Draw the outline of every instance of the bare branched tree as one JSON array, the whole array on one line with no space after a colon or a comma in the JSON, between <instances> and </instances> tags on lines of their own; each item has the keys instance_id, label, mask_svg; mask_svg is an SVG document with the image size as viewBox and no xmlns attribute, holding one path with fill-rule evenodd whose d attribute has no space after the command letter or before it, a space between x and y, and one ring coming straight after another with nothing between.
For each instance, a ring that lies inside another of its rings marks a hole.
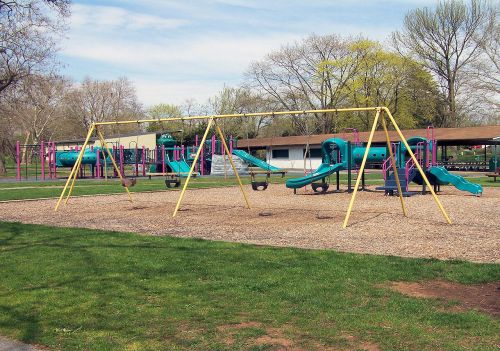
<instances>
[{"instance_id":1,"label":"bare branched tree","mask_svg":"<svg viewBox=\"0 0 500 351\"><path fill-rule=\"evenodd\" d=\"M281 109L292 110L321 109L335 108L346 96L344 90L345 85L356 71L356 62L348 60L350 52L346 41L334 35L320 36L313 35L300 42L285 46L280 50L270 54L262 61L253 63L246 75L248 86L256 90L263 95L268 95L281 105ZM328 133L332 131L333 120L331 114L316 114L315 130L310 131L304 118L300 116L292 116L292 120L298 130L303 134L314 132ZM321 62L345 62L340 66L332 66L327 69L319 69Z\"/></svg>"},{"instance_id":2,"label":"bare branched tree","mask_svg":"<svg viewBox=\"0 0 500 351\"><path fill-rule=\"evenodd\" d=\"M138 101L135 89L130 81L126 78L121 78L111 81L102 81L85 78L81 85L74 87L67 95L66 102L68 117L80 125L81 135L90 128L91 124L96 122L115 121L140 118L143 114L141 105Z\"/></svg>"},{"instance_id":3,"label":"bare branched tree","mask_svg":"<svg viewBox=\"0 0 500 351\"><path fill-rule=\"evenodd\" d=\"M65 17L69 15L69 0L0 0L0 148L0 174L5 173L5 163L6 155L10 154L14 148L14 134L19 131L19 121L11 113L10 105L13 101L6 98L17 94L17 90L24 80L44 74L50 75L56 66L55 55L57 50L56 41L62 34L65 28Z\"/></svg>"},{"instance_id":4,"label":"bare branched tree","mask_svg":"<svg viewBox=\"0 0 500 351\"><path fill-rule=\"evenodd\" d=\"M55 39L61 35L65 27L64 17L69 14L69 0L18 0L14 1L0 0L0 93L6 89L32 74L38 74L50 72L54 64L54 56L57 49ZM56 16L51 16L50 9L55 10Z\"/></svg>"},{"instance_id":5,"label":"bare branched tree","mask_svg":"<svg viewBox=\"0 0 500 351\"><path fill-rule=\"evenodd\" d=\"M24 143L38 144L42 139L49 140L60 130L61 121L64 115L64 97L71 83L65 79L58 77L36 76L32 75L24 80L16 89L12 89L8 94L8 98L4 100L4 106L8 107L7 113L15 124L19 134L23 134L28 136Z\"/></svg>"},{"instance_id":6,"label":"bare branched tree","mask_svg":"<svg viewBox=\"0 0 500 351\"><path fill-rule=\"evenodd\" d=\"M460 0L443 0L433 9L425 7L410 11L405 17L403 30L393 33L392 38L395 46L402 54L411 53L438 77L442 89L446 97L447 109L447 115L443 126L457 126L461 124L461 116L457 108L457 98L466 79L467 68L479 59L487 42L489 36L495 23L495 10L490 4L482 0L472 0L467 4Z\"/></svg>"}]
</instances>

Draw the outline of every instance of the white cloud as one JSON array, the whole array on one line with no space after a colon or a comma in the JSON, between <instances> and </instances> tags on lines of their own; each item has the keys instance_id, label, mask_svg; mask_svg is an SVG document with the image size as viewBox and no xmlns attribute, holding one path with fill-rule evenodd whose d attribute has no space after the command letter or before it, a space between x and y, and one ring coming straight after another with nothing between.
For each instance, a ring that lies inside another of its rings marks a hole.
<instances>
[{"instance_id":1,"label":"white cloud","mask_svg":"<svg viewBox=\"0 0 500 351\"><path fill-rule=\"evenodd\" d=\"M188 98L195 98L201 102L218 92L225 83L232 84L239 81L251 62L262 58L268 53L278 49L283 45L305 37L313 32L317 34L364 35L372 39L384 40L395 27L385 19L365 20L371 14L358 11L368 5L394 8L394 3L424 5L434 0L374 0L370 1L348 0L337 5L330 0L313 0L306 2L299 0L209 0L205 1L147 0L139 2L132 0L121 0L117 6L98 6L77 3L73 5L69 38L62 45L62 52L70 73L80 77L88 75L98 79L110 79L126 75L136 84L139 97L147 105L160 102L181 103ZM345 19L344 13L351 16L354 20ZM340 5L343 9L338 11Z\"/></svg>"},{"instance_id":2,"label":"white cloud","mask_svg":"<svg viewBox=\"0 0 500 351\"><path fill-rule=\"evenodd\" d=\"M62 51L67 56L78 58L89 59L119 66L128 66L132 68L140 66L146 71L167 72L172 71L180 75L184 69L186 74L194 74L213 75L222 72L241 75L251 61L258 59L281 45L299 37L292 35L275 35L264 37L246 37L238 38L227 35L209 35L180 41L176 40L170 41L160 40L151 42L114 40L108 37L96 38L79 33L67 42Z\"/></svg>"},{"instance_id":3,"label":"white cloud","mask_svg":"<svg viewBox=\"0 0 500 351\"><path fill-rule=\"evenodd\" d=\"M136 78L132 77L131 80L134 84L136 88L139 100L147 107L159 103L168 103L180 105L184 103L188 99L195 99L197 102L204 103L207 99L215 94L223 88L224 83L219 81L213 81L191 80L172 82L154 79Z\"/></svg>"},{"instance_id":4,"label":"white cloud","mask_svg":"<svg viewBox=\"0 0 500 351\"><path fill-rule=\"evenodd\" d=\"M93 6L78 4L72 6L71 26L74 31L79 29L95 31L96 29L101 30L106 29L127 28L132 30L147 29L166 29L177 28L187 24L189 22L183 19L167 18L148 14L132 12L123 8L108 6Z\"/></svg>"}]
</instances>

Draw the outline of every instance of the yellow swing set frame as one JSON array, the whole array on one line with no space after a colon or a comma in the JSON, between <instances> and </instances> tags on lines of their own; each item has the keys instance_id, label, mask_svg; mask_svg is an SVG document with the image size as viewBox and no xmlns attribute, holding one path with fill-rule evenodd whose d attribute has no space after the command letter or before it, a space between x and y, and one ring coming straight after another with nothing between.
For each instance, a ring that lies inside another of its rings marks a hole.
<instances>
[{"instance_id":1,"label":"yellow swing set frame","mask_svg":"<svg viewBox=\"0 0 500 351\"><path fill-rule=\"evenodd\" d=\"M234 118L241 118L269 116L274 117L286 115L301 114L306 115L316 113L335 113L350 112L373 111L375 115L371 130L356 182L342 226L344 229L348 225L367 158L369 149L372 143L374 134L380 121L384 131L392 167L395 174L399 197L404 217L407 217L407 211L400 186L395 158L392 151L390 138L387 127L386 115L409 153L447 223L451 224L451 220L443 207L421 167L389 109L385 107L368 107L362 108L321 109L315 110L248 113L244 114L232 114L205 116L196 116L152 119L132 120L109 122L98 122L91 125L81 150L66 182L55 207L56 212L66 195L64 203L67 204L71 195L80 168L84 153L93 134L95 132L111 161L123 185L124 178L109 149L100 126L105 126L127 124L195 120L207 120L208 122L203 136L200 145L204 145L210 131L213 127L221 140L234 172L247 209L251 207L250 203L230 153L223 133L217 122L219 120ZM188 175L181 191L173 213L173 218L177 215L192 175L201 153L201 146L197 151ZM129 201L133 201L129 188L125 186Z\"/></svg>"}]
</instances>

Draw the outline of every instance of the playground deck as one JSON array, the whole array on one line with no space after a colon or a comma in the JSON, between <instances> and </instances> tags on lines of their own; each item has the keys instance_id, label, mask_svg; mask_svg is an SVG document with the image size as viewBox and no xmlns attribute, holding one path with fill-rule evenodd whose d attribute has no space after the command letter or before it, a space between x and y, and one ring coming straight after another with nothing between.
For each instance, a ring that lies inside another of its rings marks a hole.
<instances>
[{"instance_id":1,"label":"playground deck","mask_svg":"<svg viewBox=\"0 0 500 351\"><path fill-rule=\"evenodd\" d=\"M316 249L332 249L349 252L415 257L429 257L441 259L458 259L479 262L500 262L500 227L497 204L500 197L500 189L486 188L482 197L476 197L446 186L439 197L453 220L452 226L445 224L431 196L416 196L405 199L410 213L408 220L402 216L398 197L385 197L379 192L363 192L357 197L349 228L342 230L341 225L350 197L347 193L321 195L299 189L298 196L284 186L271 184L266 192L251 191L250 185L246 187L253 209L244 209L242 196L237 187L217 189L189 190L177 218L171 217L179 192L175 191L133 194L135 203L126 202L126 195L97 196L73 198L68 206L62 206L57 214L53 210L56 200L23 201L0 204L0 220L71 227L82 227L133 232L155 235L167 235L249 243L261 245L287 246Z\"/></svg>"}]
</instances>

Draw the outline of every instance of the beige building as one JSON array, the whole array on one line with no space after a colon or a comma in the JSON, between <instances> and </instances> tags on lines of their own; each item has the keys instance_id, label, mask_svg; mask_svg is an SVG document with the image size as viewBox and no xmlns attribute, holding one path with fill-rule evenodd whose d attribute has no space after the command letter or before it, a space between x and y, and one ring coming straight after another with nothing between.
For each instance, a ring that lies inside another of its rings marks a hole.
<instances>
[{"instance_id":1,"label":"beige building","mask_svg":"<svg viewBox=\"0 0 500 351\"><path fill-rule=\"evenodd\" d=\"M137 147L140 148L144 147L150 149L154 149L156 145L156 132L144 132L146 133L132 134L127 134L109 137L105 137L109 147L115 146L122 145L126 148L133 148ZM74 149L82 146L85 140L83 139L79 139L75 140L63 140L56 142L56 146L58 151L69 150ZM90 139L89 146L100 147L101 143L99 139L94 137Z\"/></svg>"}]
</instances>

